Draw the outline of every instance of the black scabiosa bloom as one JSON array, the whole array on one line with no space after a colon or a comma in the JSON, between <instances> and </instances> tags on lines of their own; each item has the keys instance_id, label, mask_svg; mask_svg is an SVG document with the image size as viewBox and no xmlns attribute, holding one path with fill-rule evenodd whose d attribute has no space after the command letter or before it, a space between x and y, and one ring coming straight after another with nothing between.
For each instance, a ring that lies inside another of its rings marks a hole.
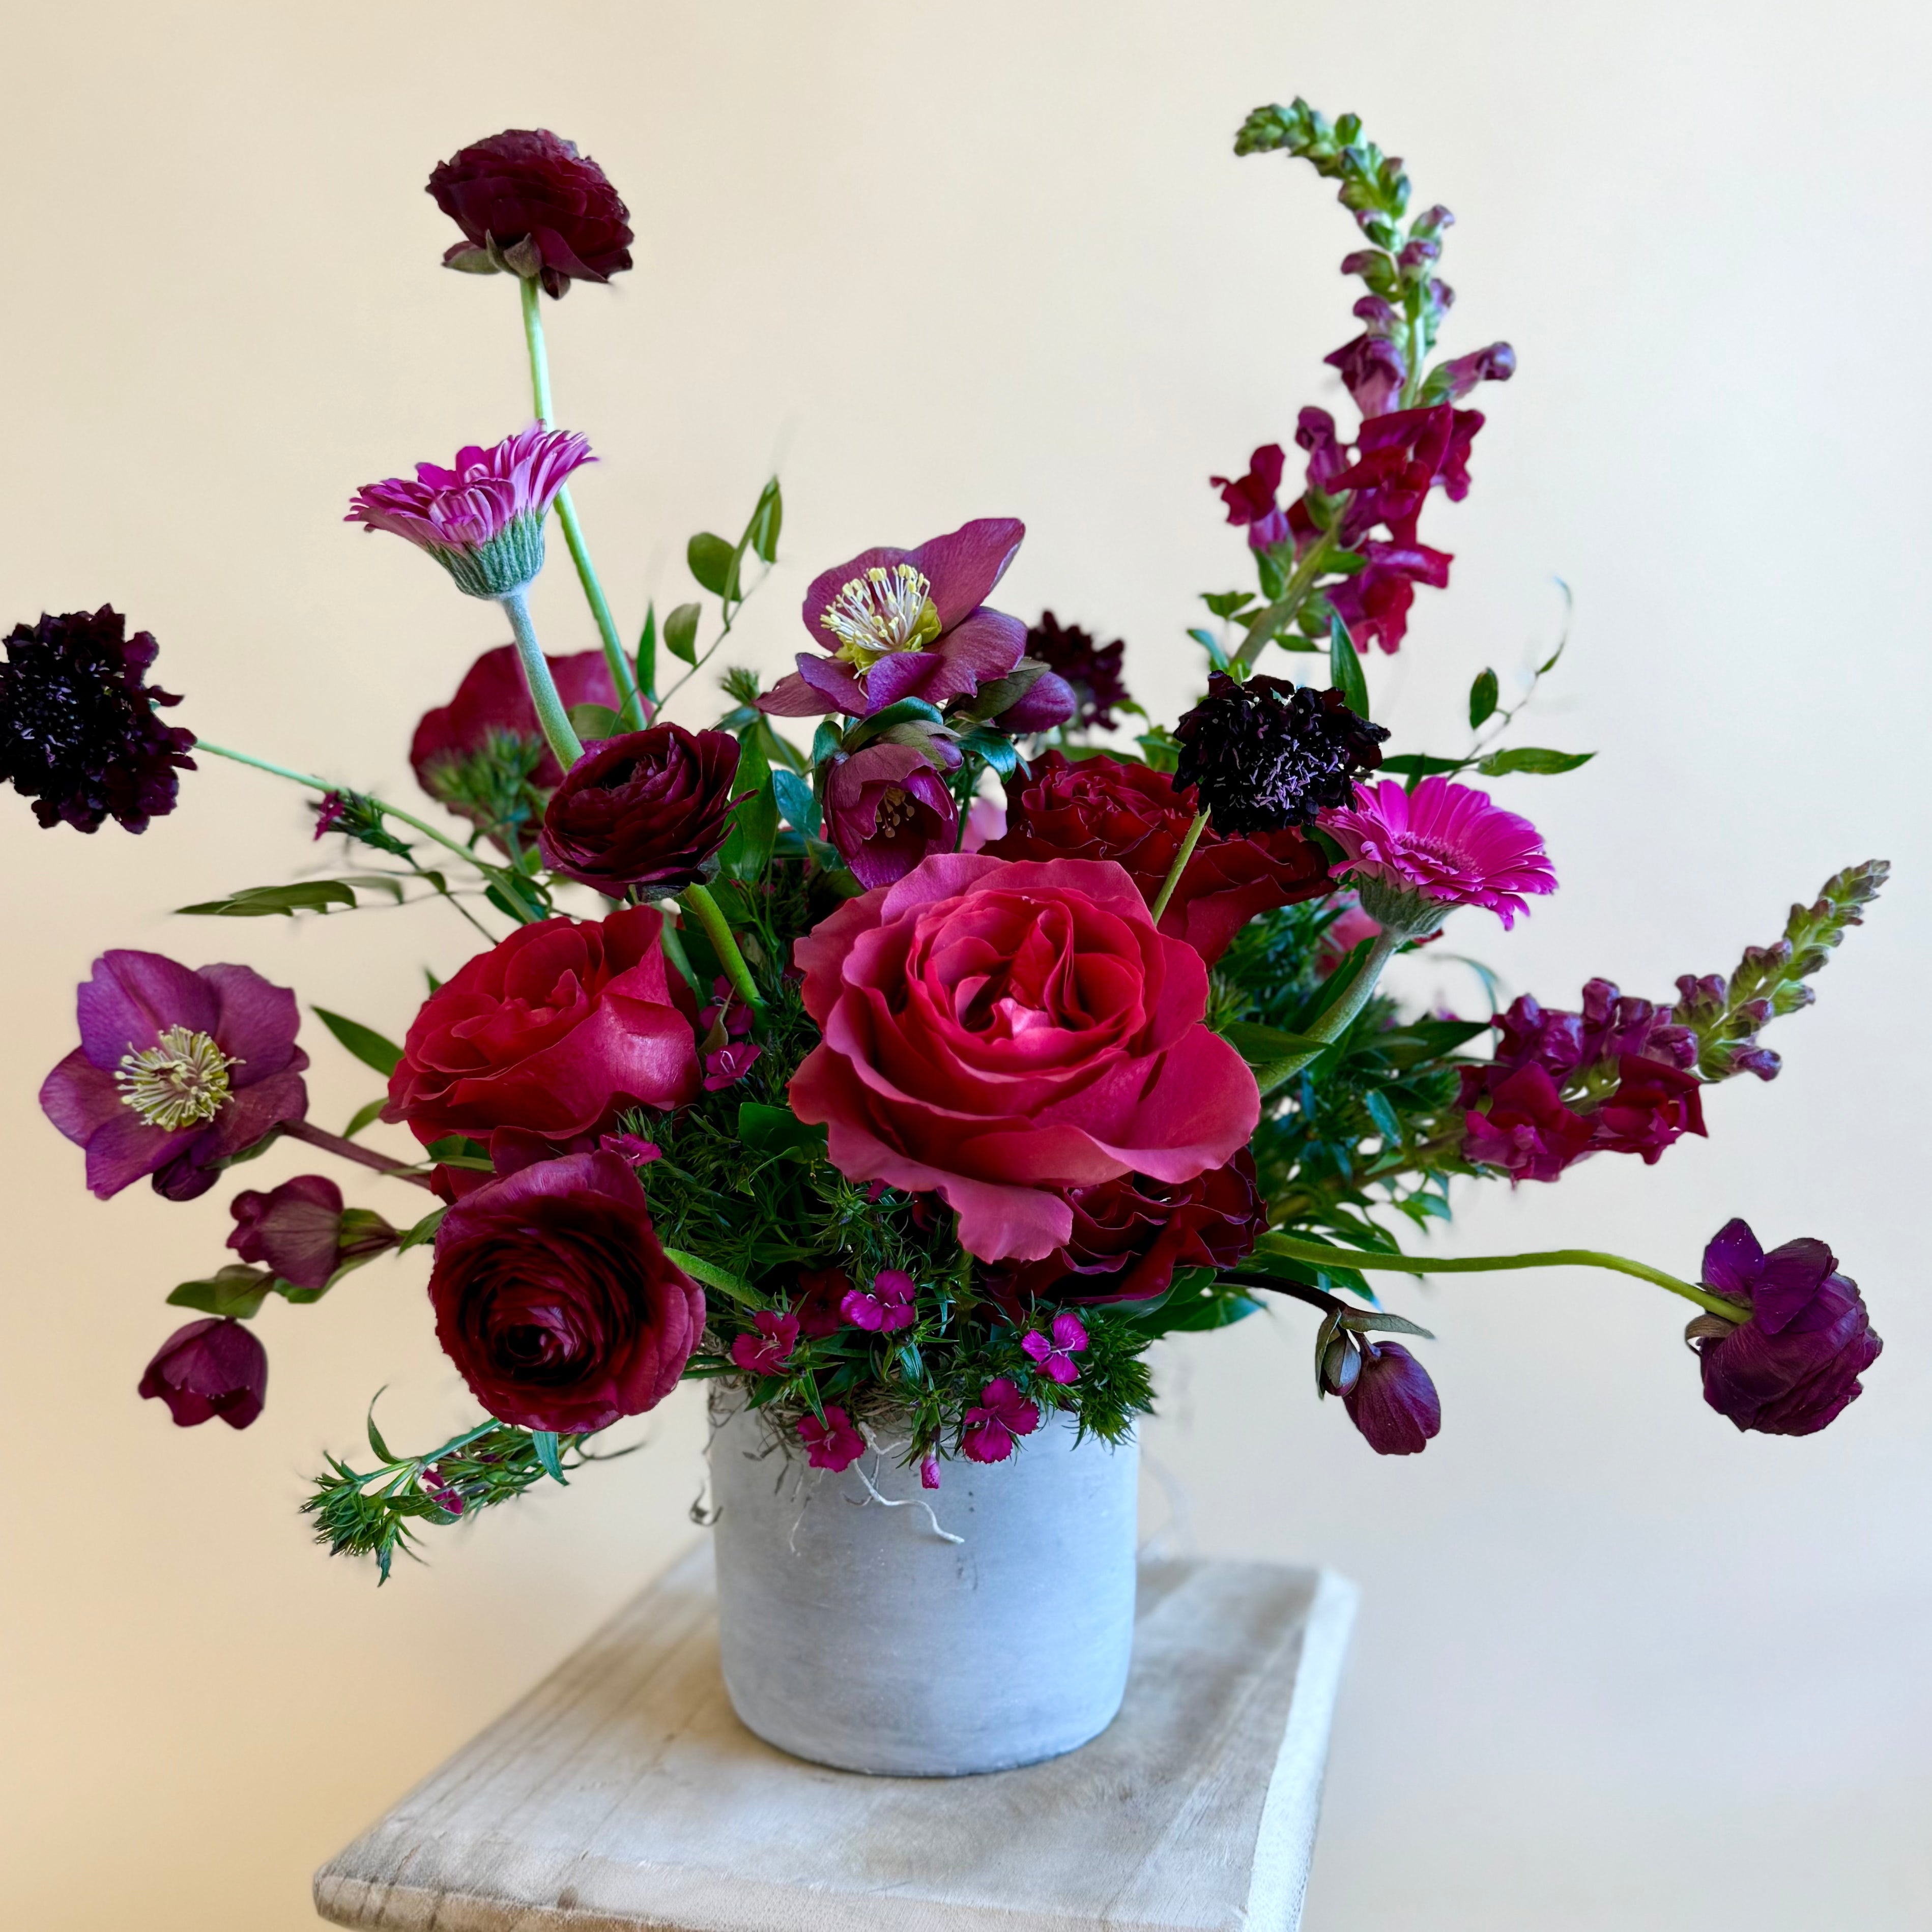
<instances>
[{"instance_id":1,"label":"black scabiosa bloom","mask_svg":"<svg viewBox=\"0 0 1932 1932\"><path fill-rule=\"evenodd\" d=\"M176 804L178 769L194 769L193 733L162 723L154 707L178 704L179 698L142 682L158 652L154 638L144 631L128 638L124 616L105 604L98 611L42 616L35 625L18 624L4 640L7 662L0 664L0 778L32 800L35 816L44 828L64 821L90 834L110 814L130 832L144 832L151 818L170 812Z\"/></svg>"},{"instance_id":2,"label":"black scabiosa bloom","mask_svg":"<svg viewBox=\"0 0 1932 1932\"><path fill-rule=\"evenodd\" d=\"M1131 702L1121 676L1124 640L1100 646L1093 635L1078 626L1061 626L1049 610L1028 631L1025 656L1044 664L1072 688L1078 704L1069 729L1112 729L1115 724L1114 708Z\"/></svg>"},{"instance_id":3,"label":"black scabiosa bloom","mask_svg":"<svg viewBox=\"0 0 1932 1932\"><path fill-rule=\"evenodd\" d=\"M1277 830L1312 822L1322 811L1350 803L1356 776L1378 767L1388 730L1355 715L1334 690L1319 692L1263 675L1242 682L1219 672L1211 677L1208 696L1178 722L1174 734L1183 746L1174 776L1177 787L1196 786L1200 806L1210 812L1214 829L1226 836Z\"/></svg>"}]
</instances>

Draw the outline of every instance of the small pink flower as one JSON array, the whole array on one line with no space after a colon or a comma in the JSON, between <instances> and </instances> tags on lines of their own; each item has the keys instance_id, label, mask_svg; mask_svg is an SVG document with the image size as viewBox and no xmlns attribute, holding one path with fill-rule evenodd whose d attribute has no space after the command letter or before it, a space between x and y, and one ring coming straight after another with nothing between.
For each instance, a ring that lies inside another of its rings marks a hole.
<instances>
[{"instance_id":1,"label":"small pink flower","mask_svg":"<svg viewBox=\"0 0 1932 1932\"><path fill-rule=\"evenodd\" d=\"M794 1315L760 1310L752 1317L756 1334L742 1334L734 1340L730 1352L734 1364L748 1372L770 1376L782 1372L794 1352L800 1332L800 1322Z\"/></svg>"},{"instance_id":2,"label":"small pink flower","mask_svg":"<svg viewBox=\"0 0 1932 1932\"><path fill-rule=\"evenodd\" d=\"M600 1151L614 1154L634 1169L654 1162L662 1156L659 1147L632 1133L603 1135L599 1143Z\"/></svg>"},{"instance_id":3,"label":"small pink flower","mask_svg":"<svg viewBox=\"0 0 1932 1932\"><path fill-rule=\"evenodd\" d=\"M838 1472L848 1468L863 1451L866 1444L842 1406L826 1404L822 1423L815 1415L808 1414L800 1419L796 1430L807 1446L808 1466Z\"/></svg>"},{"instance_id":4,"label":"small pink flower","mask_svg":"<svg viewBox=\"0 0 1932 1932\"><path fill-rule=\"evenodd\" d=\"M414 480L394 477L358 490L345 520L402 536L437 559L466 595L497 600L526 588L542 569L544 559L543 520L552 501L576 469L593 460L584 436L534 424L487 449L472 445L458 451L452 470L419 463Z\"/></svg>"},{"instance_id":5,"label":"small pink flower","mask_svg":"<svg viewBox=\"0 0 1932 1932\"><path fill-rule=\"evenodd\" d=\"M1481 905L1495 911L1507 929L1526 908L1523 894L1547 894L1558 883L1539 833L1530 820L1492 805L1487 794L1434 775L1424 778L1412 794L1396 779L1356 786L1354 806L1324 811L1317 823L1342 848L1347 856L1334 869L1450 905Z\"/></svg>"},{"instance_id":6,"label":"small pink flower","mask_svg":"<svg viewBox=\"0 0 1932 1932\"><path fill-rule=\"evenodd\" d=\"M1012 1379L1002 1376L988 1383L982 1390L980 1404L966 1410L962 1448L967 1457L980 1463L991 1463L1006 1460L1012 1452L1016 1438L1032 1433L1041 1419L1037 1406L1021 1395Z\"/></svg>"},{"instance_id":7,"label":"small pink flower","mask_svg":"<svg viewBox=\"0 0 1932 1932\"><path fill-rule=\"evenodd\" d=\"M1021 1348L1051 1381L1064 1384L1075 1382L1079 1372L1071 1357L1088 1348L1090 1341L1086 1329L1075 1314L1063 1311L1053 1317L1049 1334L1031 1330L1021 1338Z\"/></svg>"},{"instance_id":8,"label":"small pink flower","mask_svg":"<svg viewBox=\"0 0 1932 1932\"><path fill-rule=\"evenodd\" d=\"M707 1037L722 1020L726 1036L731 1039L741 1038L750 1032L753 1021L750 1007L734 994L728 980L721 974L714 980L712 1004L700 1010L697 1028L700 1038Z\"/></svg>"},{"instance_id":9,"label":"small pink flower","mask_svg":"<svg viewBox=\"0 0 1932 1932\"><path fill-rule=\"evenodd\" d=\"M317 817L314 833L314 840L320 841L344 817L346 808L345 801L339 791L330 790L314 808Z\"/></svg>"},{"instance_id":10,"label":"small pink flower","mask_svg":"<svg viewBox=\"0 0 1932 1932\"><path fill-rule=\"evenodd\" d=\"M757 1043L747 1040L728 1046L706 1055L703 1086L706 1090L718 1091L736 1084L744 1078L764 1050Z\"/></svg>"},{"instance_id":11,"label":"small pink flower","mask_svg":"<svg viewBox=\"0 0 1932 1932\"><path fill-rule=\"evenodd\" d=\"M928 1454L922 1459L920 1464L920 1478L922 1487L928 1490L937 1490L940 1486L940 1470L938 1459L935 1455Z\"/></svg>"},{"instance_id":12,"label":"small pink flower","mask_svg":"<svg viewBox=\"0 0 1932 1932\"><path fill-rule=\"evenodd\" d=\"M842 1298L841 1311L848 1322L871 1333L891 1333L911 1326L915 1318L916 1285L910 1276L900 1270L881 1270L875 1276L870 1292L850 1288Z\"/></svg>"},{"instance_id":13,"label":"small pink flower","mask_svg":"<svg viewBox=\"0 0 1932 1932\"><path fill-rule=\"evenodd\" d=\"M446 1480L439 1466L433 1464L424 1468L419 1479L422 1488L438 1507L452 1516L461 1516L466 1507L460 1493Z\"/></svg>"}]
</instances>

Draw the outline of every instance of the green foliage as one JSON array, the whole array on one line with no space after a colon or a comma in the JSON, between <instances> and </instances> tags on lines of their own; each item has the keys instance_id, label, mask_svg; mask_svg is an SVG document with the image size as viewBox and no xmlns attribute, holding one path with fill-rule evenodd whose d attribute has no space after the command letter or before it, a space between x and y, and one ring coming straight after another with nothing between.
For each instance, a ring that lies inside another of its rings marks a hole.
<instances>
[{"instance_id":1,"label":"green foliage","mask_svg":"<svg viewBox=\"0 0 1932 1932\"><path fill-rule=\"evenodd\" d=\"M314 1006L312 1010L337 1039L352 1054L386 1078L391 1076L402 1058L402 1048L374 1030L326 1009Z\"/></svg>"}]
</instances>

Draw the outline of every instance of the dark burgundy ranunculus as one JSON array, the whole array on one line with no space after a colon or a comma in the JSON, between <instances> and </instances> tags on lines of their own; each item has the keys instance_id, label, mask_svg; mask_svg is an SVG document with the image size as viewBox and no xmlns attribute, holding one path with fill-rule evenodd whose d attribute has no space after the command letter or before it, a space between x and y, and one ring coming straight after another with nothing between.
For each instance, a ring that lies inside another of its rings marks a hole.
<instances>
[{"instance_id":1,"label":"dark burgundy ranunculus","mask_svg":"<svg viewBox=\"0 0 1932 1932\"><path fill-rule=\"evenodd\" d=\"M922 752L910 746L876 741L834 764L826 786L824 832L862 885L869 888L890 884L903 877L928 854L954 850L958 809L946 780Z\"/></svg>"},{"instance_id":2,"label":"dark burgundy ranunculus","mask_svg":"<svg viewBox=\"0 0 1932 1932\"><path fill-rule=\"evenodd\" d=\"M1073 1216L1072 1236L1043 1259L988 1270L987 1293L1017 1322L1034 1300L1091 1305L1144 1300L1166 1292L1178 1268L1231 1268L1249 1255L1268 1226L1268 1209L1258 1192L1252 1155L1244 1148L1228 1162L1184 1182L1166 1184L1137 1174L1066 1191Z\"/></svg>"},{"instance_id":3,"label":"dark burgundy ranunculus","mask_svg":"<svg viewBox=\"0 0 1932 1932\"><path fill-rule=\"evenodd\" d=\"M676 1384L705 1327L703 1292L665 1257L653 1229L644 1190L620 1157L598 1150L544 1160L508 1172L449 1208L438 1231L430 1289L439 1340L483 1407L500 1420L531 1430L583 1434L653 1408Z\"/></svg>"},{"instance_id":4,"label":"dark burgundy ranunculus","mask_svg":"<svg viewBox=\"0 0 1932 1932\"><path fill-rule=\"evenodd\" d=\"M178 704L180 698L142 681L158 656L156 640L145 630L128 638L123 615L106 604L97 611L42 615L35 625L18 624L4 640L6 661L0 664L0 779L32 800L38 823L49 830L62 821L91 834L111 814L125 830L137 834L176 806L178 770L196 770L192 732L161 722L156 708Z\"/></svg>"},{"instance_id":5,"label":"dark burgundy ranunculus","mask_svg":"<svg viewBox=\"0 0 1932 1932\"><path fill-rule=\"evenodd\" d=\"M538 843L544 862L551 869L616 897L633 884L674 892L699 878L727 837L740 752L739 741L728 733L662 724L593 744L565 776L545 808Z\"/></svg>"},{"instance_id":6,"label":"dark burgundy ranunculus","mask_svg":"<svg viewBox=\"0 0 1932 1932\"><path fill-rule=\"evenodd\" d=\"M486 1138L500 1128L557 1141L614 1129L627 1107L669 1112L696 1097L700 1080L692 1021L675 1001L659 940L663 916L652 908L627 908L598 922L557 917L524 926L466 964L424 1002L408 1030L382 1118L404 1122L424 1145L452 1134Z\"/></svg>"},{"instance_id":7,"label":"dark burgundy ranunculus","mask_svg":"<svg viewBox=\"0 0 1932 1932\"><path fill-rule=\"evenodd\" d=\"M1196 813L1193 798L1166 774L1105 756L1071 760L1055 750L1034 761L1030 776L1016 776L1007 784L1007 830L982 849L992 856L1018 860L1072 858L1113 860L1126 868L1150 904L1158 895ZM1162 932L1186 940L1211 965L1248 920L1262 911L1321 895L1330 884L1320 853L1294 830L1244 837L1222 837L1210 826L1204 833L1160 922Z\"/></svg>"},{"instance_id":8,"label":"dark burgundy ranunculus","mask_svg":"<svg viewBox=\"0 0 1932 1932\"><path fill-rule=\"evenodd\" d=\"M149 1363L137 1388L140 1396L162 1400L178 1426L194 1426L218 1416L234 1429L244 1429L259 1417L264 1406L268 1367L266 1352L260 1341L236 1318L209 1316L188 1323L171 1335Z\"/></svg>"},{"instance_id":9,"label":"dark burgundy ranunculus","mask_svg":"<svg viewBox=\"0 0 1932 1932\"><path fill-rule=\"evenodd\" d=\"M1440 1399L1430 1377L1419 1361L1402 1346L1393 1341L1372 1342L1363 1337L1360 1372L1343 1400L1349 1418L1376 1454L1386 1455L1420 1454L1440 1430Z\"/></svg>"},{"instance_id":10,"label":"dark burgundy ranunculus","mask_svg":"<svg viewBox=\"0 0 1932 1932\"><path fill-rule=\"evenodd\" d=\"M246 1262L264 1265L283 1280L302 1288L320 1290L346 1262L379 1253L396 1245L400 1234L382 1217L368 1210L354 1210L345 1226L343 1196L335 1184L325 1176L308 1174L296 1177L268 1191L244 1190L229 1204L237 1224L226 1244Z\"/></svg>"},{"instance_id":11,"label":"dark burgundy ranunculus","mask_svg":"<svg viewBox=\"0 0 1932 1932\"><path fill-rule=\"evenodd\" d=\"M1532 1063L1516 1069L1491 1085L1486 1085L1487 1070L1466 1069L1462 1076L1465 1130L1462 1150L1465 1160L1506 1171L1516 1180L1552 1180L1592 1148L1595 1124L1568 1107L1547 1070ZM1470 1104L1486 1090L1491 1105L1486 1114Z\"/></svg>"},{"instance_id":12,"label":"dark burgundy ranunculus","mask_svg":"<svg viewBox=\"0 0 1932 1932\"><path fill-rule=\"evenodd\" d=\"M193 970L157 953L116 949L100 956L76 996L82 1045L50 1072L38 1095L43 1109L62 1133L86 1149L87 1186L104 1200L146 1174L168 1198L191 1199L214 1185L220 1163L256 1145L284 1122L305 1117L307 1054L294 1044L300 1020L295 996L243 966L218 964Z\"/></svg>"},{"instance_id":13,"label":"dark burgundy ranunculus","mask_svg":"<svg viewBox=\"0 0 1932 1932\"><path fill-rule=\"evenodd\" d=\"M1824 1428L1862 1392L1859 1378L1882 1349L1856 1283L1836 1272L1836 1258L1824 1242L1808 1238L1788 1242L1766 1255L1743 1220L1734 1218L1708 1244L1702 1265L1703 1284L1721 1296L1750 1306L1751 1317L1721 1336L1704 1333L1696 1340L1706 1401L1742 1431L1804 1436Z\"/></svg>"},{"instance_id":14,"label":"dark burgundy ranunculus","mask_svg":"<svg viewBox=\"0 0 1932 1932\"><path fill-rule=\"evenodd\" d=\"M445 265L473 272L512 272L527 279L537 278L552 298L563 296L574 278L603 283L632 266L628 248L634 238L625 205L600 166L550 130L512 129L466 147L434 170L425 190L462 230L465 239L446 250Z\"/></svg>"},{"instance_id":15,"label":"dark burgundy ranunculus","mask_svg":"<svg viewBox=\"0 0 1932 1932\"><path fill-rule=\"evenodd\" d=\"M488 815L479 802L507 781L512 789L520 773L535 790L548 793L560 784L562 772L545 742L513 645L502 645L482 654L466 673L450 703L425 712L416 728L409 755L418 782L428 794L460 814L480 820ZM616 709L620 700L602 652L595 650L546 659L566 709L585 703Z\"/></svg>"}]
</instances>

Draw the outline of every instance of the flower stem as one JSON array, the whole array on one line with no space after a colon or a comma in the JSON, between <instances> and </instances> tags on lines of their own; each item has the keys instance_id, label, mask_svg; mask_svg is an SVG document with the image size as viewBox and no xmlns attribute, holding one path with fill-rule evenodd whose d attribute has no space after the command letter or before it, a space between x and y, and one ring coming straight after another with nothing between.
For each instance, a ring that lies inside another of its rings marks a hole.
<instances>
[{"instance_id":1,"label":"flower stem","mask_svg":"<svg viewBox=\"0 0 1932 1932\"><path fill-rule=\"evenodd\" d=\"M541 726L551 750L566 772L583 756L583 747L566 710L530 618L526 591L520 589L500 600L511 622L526 682Z\"/></svg>"},{"instance_id":2,"label":"flower stem","mask_svg":"<svg viewBox=\"0 0 1932 1932\"><path fill-rule=\"evenodd\" d=\"M673 1264L706 1287L715 1288L744 1305L755 1309L766 1306L768 1300L746 1281L715 1264L683 1250L667 1246L663 1252Z\"/></svg>"},{"instance_id":3,"label":"flower stem","mask_svg":"<svg viewBox=\"0 0 1932 1932\"><path fill-rule=\"evenodd\" d=\"M1735 1323L1749 1318L1749 1309L1644 1264L1605 1252L1579 1249L1539 1251L1515 1255L1441 1258L1351 1250L1298 1240L1288 1235L1271 1234L1265 1238L1266 1251L1322 1268L1342 1267L1362 1271L1390 1270L1413 1274L1516 1270L1557 1266L1593 1266L1651 1282Z\"/></svg>"},{"instance_id":4,"label":"flower stem","mask_svg":"<svg viewBox=\"0 0 1932 1932\"><path fill-rule=\"evenodd\" d=\"M1335 548L1348 500L1346 495L1335 500L1330 528L1316 541L1292 571L1280 599L1264 608L1233 661L1238 674L1244 678L1252 669L1262 650L1293 621L1309 596Z\"/></svg>"},{"instance_id":5,"label":"flower stem","mask_svg":"<svg viewBox=\"0 0 1932 1932\"><path fill-rule=\"evenodd\" d=\"M642 719L634 674L616 631L615 622L582 533L568 485L560 490L554 500L558 518L598 630L622 710ZM552 426L554 416L546 343L540 305L541 292L538 280L518 276L536 412L542 424Z\"/></svg>"},{"instance_id":6,"label":"flower stem","mask_svg":"<svg viewBox=\"0 0 1932 1932\"><path fill-rule=\"evenodd\" d=\"M680 896L682 906L694 918L717 954L727 977L737 995L754 1010L762 1010L764 1003L748 965L714 897L705 886L695 883L686 888Z\"/></svg>"},{"instance_id":7,"label":"flower stem","mask_svg":"<svg viewBox=\"0 0 1932 1932\"><path fill-rule=\"evenodd\" d=\"M1168 872L1150 910L1154 922L1158 926L1208 824L1210 812L1204 808L1196 815L1179 848Z\"/></svg>"},{"instance_id":8,"label":"flower stem","mask_svg":"<svg viewBox=\"0 0 1932 1932\"><path fill-rule=\"evenodd\" d=\"M288 1136L386 1174L430 1189L434 1186L429 1177L346 1138L316 1127L304 1120L283 1123L282 1132Z\"/></svg>"},{"instance_id":9,"label":"flower stem","mask_svg":"<svg viewBox=\"0 0 1932 1932\"><path fill-rule=\"evenodd\" d=\"M1378 982L1386 964L1404 942L1401 936L1384 930L1376 938L1369 952L1342 993L1302 1032L1301 1037L1323 1043L1271 1064L1270 1070L1276 1086L1314 1060L1325 1045L1339 1038L1364 1008Z\"/></svg>"}]
</instances>

